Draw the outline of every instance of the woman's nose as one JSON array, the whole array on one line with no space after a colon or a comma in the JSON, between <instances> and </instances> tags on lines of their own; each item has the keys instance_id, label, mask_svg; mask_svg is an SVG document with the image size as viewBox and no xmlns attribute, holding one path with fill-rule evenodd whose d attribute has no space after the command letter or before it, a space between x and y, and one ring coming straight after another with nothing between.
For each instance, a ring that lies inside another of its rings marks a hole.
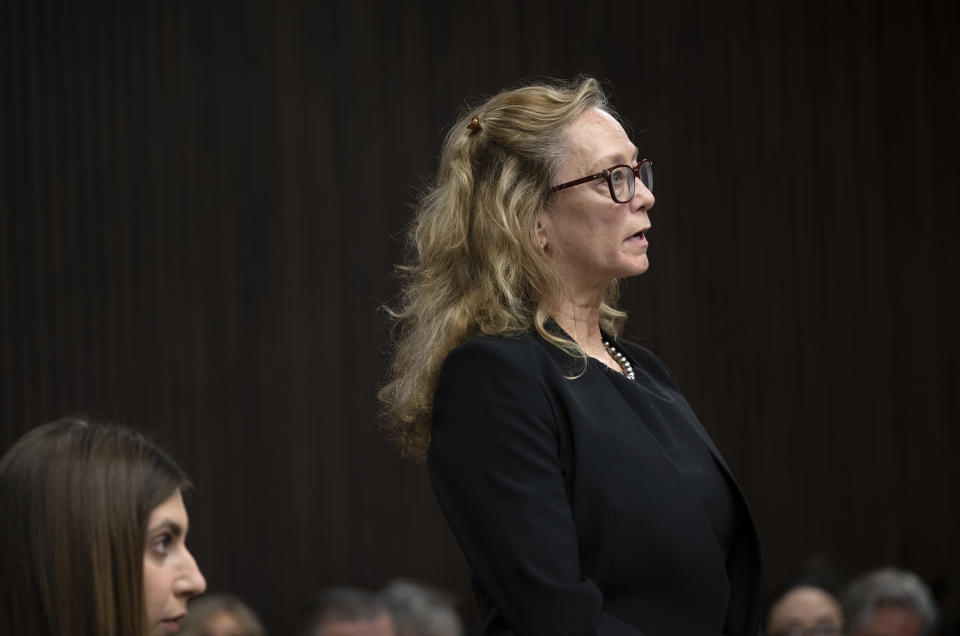
<instances>
[{"instance_id":1,"label":"woman's nose","mask_svg":"<svg viewBox=\"0 0 960 636\"><path fill-rule=\"evenodd\" d=\"M187 561L183 571L177 581L177 589L175 590L177 594L190 597L201 595L206 589L206 581L197 564L192 554L188 550L186 553Z\"/></svg>"},{"instance_id":2,"label":"woman's nose","mask_svg":"<svg viewBox=\"0 0 960 636\"><path fill-rule=\"evenodd\" d=\"M633 200L639 202L641 208L648 210L654 206L655 198L651 191L647 188L639 177L635 177L636 180L634 197Z\"/></svg>"}]
</instances>

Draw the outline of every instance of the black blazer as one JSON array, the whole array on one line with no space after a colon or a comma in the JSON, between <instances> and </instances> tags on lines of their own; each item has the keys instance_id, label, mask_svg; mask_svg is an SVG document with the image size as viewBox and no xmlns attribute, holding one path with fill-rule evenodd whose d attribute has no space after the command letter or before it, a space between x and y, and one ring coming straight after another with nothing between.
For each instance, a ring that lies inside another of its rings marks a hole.
<instances>
[{"instance_id":1,"label":"black blazer","mask_svg":"<svg viewBox=\"0 0 960 636\"><path fill-rule=\"evenodd\" d=\"M428 466L436 498L472 569L479 634L534 636L688 636L710 635L753 636L758 633L762 598L760 542L744 499L720 455L662 362L645 348L622 340L615 343L630 359L638 378L633 382L593 359L580 377L568 380L582 365L535 333L517 338L481 336L467 340L448 355L438 376ZM651 423L693 427L730 484L738 529L726 560L702 504L648 428Z\"/></svg>"}]
</instances>

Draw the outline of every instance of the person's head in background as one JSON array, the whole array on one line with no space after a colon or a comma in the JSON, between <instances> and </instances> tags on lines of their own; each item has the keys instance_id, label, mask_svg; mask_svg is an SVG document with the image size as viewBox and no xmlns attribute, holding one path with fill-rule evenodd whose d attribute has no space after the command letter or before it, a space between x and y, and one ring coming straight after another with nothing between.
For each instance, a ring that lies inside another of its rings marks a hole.
<instances>
[{"instance_id":1,"label":"person's head in background","mask_svg":"<svg viewBox=\"0 0 960 636\"><path fill-rule=\"evenodd\" d=\"M841 636L844 632L844 614L834 586L827 578L812 574L804 574L787 579L773 592L767 600L763 622L765 636Z\"/></svg>"},{"instance_id":2,"label":"person's head in background","mask_svg":"<svg viewBox=\"0 0 960 636\"><path fill-rule=\"evenodd\" d=\"M845 589L841 598L847 618L849 636L925 636L931 632L936 621L937 611L930 589L918 576L908 571L892 568L885 568L872 571L855 579Z\"/></svg>"},{"instance_id":3,"label":"person's head in background","mask_svg":"<svg viewBox=\"0 0 960 636\"><path fill-rule=\"evenodd\" d=\"M205 581L185 543L189 522L181 494L190 484L181 468L148 438L125 427L68 417L27 432L0 458L0 633L22 636L158 636L176 631L190 598L204 592Z\"/></svg>"},{"instance_id":4,"label":"person's head in background","mask_svg":"<svg viewBox=\"0 0 960 636\"><path fill-rule=\"evenodd\" d=\"M389 608L383 599L375 593L357 587L339 586L326 589L311 603L301 624L299 636L397 636L396 626Z\"/></svg>"},{"instance_id":5,"label":"person's head in background","mask_svg":"<svg viewBox=\"0 0 960 636\"><path fill-rule=\"evenodd\" d=\"M464 631L463 625L454 605L454 596L445 592L410 580L398 579L388 584L381 593L392 612L397 625L398 636L462 636Z\"/></svg>"},{"instance_id":6,"label":"person's head in background","mask_svg":"<svg viewBox=\"0 0 960 636\"><path fill-rule=\"evenodd\" d=\"M224 592L206 595L190 603L187 615L181 626L180 636L266 636L266 631L254 611L236 596Z\"/></svg>"}]
</instances>

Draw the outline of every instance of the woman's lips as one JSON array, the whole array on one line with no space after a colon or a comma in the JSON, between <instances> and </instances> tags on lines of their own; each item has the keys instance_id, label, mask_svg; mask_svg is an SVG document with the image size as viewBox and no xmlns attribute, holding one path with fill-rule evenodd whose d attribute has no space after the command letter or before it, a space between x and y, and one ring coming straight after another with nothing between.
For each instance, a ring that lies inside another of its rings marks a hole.
<instances>
[{"instance_id":1,"label":"woman's lips","mask_svg":"<svg viewBox=\"0 0 960 636\"><path fill-rule=\"evenodd\" d=\"M165 619L160 622L168 632L174 633L179 631L180 627L180 623L185 616L185 615L174 618Z\"/></svg>"},{"instance_id":2,"label":"woman's lips","mask_svg":"<svg viewBox=\"0 0 960 636\"><path fill-rule=\"evenodd\" d=\"M629 237L627 241L631 242L635 242L647 246L648 242L645 236L645 232L641 231Z\"/></svg>"}]
</instances>

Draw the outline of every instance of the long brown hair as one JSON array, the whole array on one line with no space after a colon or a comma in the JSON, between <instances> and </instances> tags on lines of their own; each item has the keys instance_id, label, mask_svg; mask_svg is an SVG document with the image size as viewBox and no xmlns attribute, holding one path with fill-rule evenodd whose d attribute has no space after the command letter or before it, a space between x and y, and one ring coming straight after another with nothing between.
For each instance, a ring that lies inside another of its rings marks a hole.
<instances>
[{"instance_id":1,"label":"long brown hair","mask_svg":"<svg viewBox=\"0 0 960 636\"><path fill-rule=\"evenodd\" d=\"M566 147L565 128L587 109L597 107L613 114L598 81L587 76L573 80L532 83L498 93L482 104L464 110L445 138L435 181L422 196L407 240L412 262L400 268L404 287L398 308L389 312L394 321L395 349L386 382L379 392L385 432L394 439L403 455L422 460L429 445L433 393L440 367L447 354L466 339L476 334L516 335L535 330L549 341L586 363L587 357L575 342L555 335L546 329L552 303L561 296L561 285L551 263L535 239L536 216L552 202L551 184ZM608 334L618 335L626 315L616 307L620 283L614 280L606 289L600 309L600 325Z\"/></svg>"},{"instance_id":2,"label":"long brown hair","mask_svg":"<svg viewBox=\"0 0 960 636\"><path fill-rule=\"evenodd\" d=\"M144 435L115 424L96 423L80 418L66 418L39 427L23 435L0 460L0 633L22 636L135 636L145 632L143 560L149 513L180 488L188 486L188 479L175 462Z\"/></svg>"}]
</instances>

